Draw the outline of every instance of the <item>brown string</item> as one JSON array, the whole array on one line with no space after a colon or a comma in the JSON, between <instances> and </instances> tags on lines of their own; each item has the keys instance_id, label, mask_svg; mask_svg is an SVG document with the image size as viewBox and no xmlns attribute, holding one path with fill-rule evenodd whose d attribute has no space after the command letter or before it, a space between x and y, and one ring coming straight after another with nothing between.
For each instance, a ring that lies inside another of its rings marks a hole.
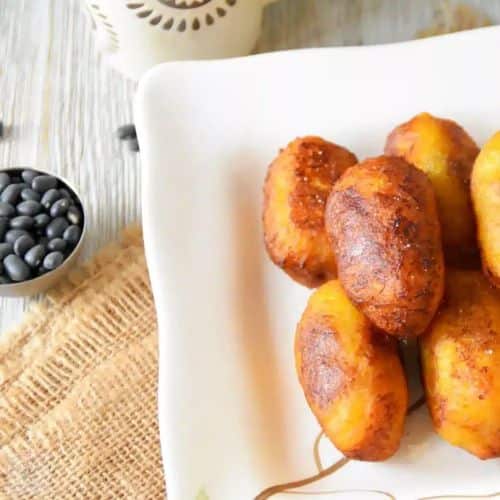
<instances>
[{"instance_id":1,"label":"brown string","mask_svg":"<svg viewBox=\"0 0 500 500\"><path fill-rule=\"evenodd\" d=\"M255 497L255 500L265 500L276 494L281 493L287 490L298 488L315 482L334 473L345 465L350 462L350 458L344 457L329 467L312 476L299 480L270 487L263 491Z\"/></svg>"},{"instance_id":2,"label":"brown string","mask_svg":"<svg viewBox=\"0 0 500 500\"><path fill-rule=\"evenodd\" d=\"M350 458L344 457L326 469L320 469L319 473L303 479L277 485L267 488L256 496L254 500L266 500L272 496L279 493L285 493L291 490L311 484L334 473L350 462ZM409 407L406 414L409 415L422 406L425 402L425 396L422 396ZM314 454L316 464L321 464L319 457L316 457L319 441L324 433L321 433L316 439L314 445ZM384 492L385 495L392 496L389 494Z\"/></svg>"}]
</instances>

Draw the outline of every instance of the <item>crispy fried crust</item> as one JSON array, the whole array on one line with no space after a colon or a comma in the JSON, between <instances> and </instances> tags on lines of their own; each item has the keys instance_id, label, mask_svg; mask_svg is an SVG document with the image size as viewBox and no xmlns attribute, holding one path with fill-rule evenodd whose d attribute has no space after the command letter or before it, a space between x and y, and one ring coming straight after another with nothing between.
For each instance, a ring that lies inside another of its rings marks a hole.
<instances>
[{"instance_id":1,"label":"crispy fried crust","mask_svg":"<svg viewBox=\"0 0 500 500\"><path fill-rule=\"evenodd\" d=\"M455 271L447 271L447 282L445 299L439 312L426 333L420 338L422 369L428 404L435 429L441 437L454 445L461 447L482 459L500 457L500 292L492 287L479 271Z\"/></svg>"},{"instance_id":2,"label":"crispy fried crust","mask_svg":"<svg viewBox=\"0 0 500 500\"><path fill-rule=\"evenodd\" d=\"M383 156L367 160L347 170L335 185L329 198L326 211L326 226L337 261L339 278L348 296L362 310L375 326L388 333L400 337L414 337L423 332L433 317L441 299L444 285L444 267L439 224L435 196L430 182L424 173L400 158Z\"/></svg>"},{"instance_id":3,"label":"crispy fried crust","mask_svg":"<svg viewBox=\"0 0 500 500\"><path fill-rule=\"evenodd\" d=\"M497 132L484 146L476 160L472 172L471 189L478 230L478 238L484 271L491 283L500 288L500 132Z\"/></svg>"},{"instance_id":4,"label":"crispy fried crust","mask_svg":"<svg viewBox=\"0 0 500 500\"><path fill-rule=\"evenodd\" d=\"M315 287L336 276L335 260L326 236L324 225L324 211L327 198L336 179L350 166L357 162L356 157L346 149L317 137L304 137L291 142L270 165L264 187L264 198L263 221L265 245L271 259L295 280L308 287Z\"/></svg>"},{"instance_id":5,"label":"crispy fried crust","mask_svg":"<svg viewBox=\"0 0 500 500\"><path fill-rule=\"evenodd\" d=\"M313 293L297 327L295 342L295 352L297 373L308 403L326 434L336 447L348 457L361 460L375 461L387 459L397 451L403 432L405 414L408 402L407 386L400 360L398 356L396 340L380 332L376 332L362 313L357 310L347 297L338 280L334 280L325 284Z\"/></svg>"},{"instance_id":6,"label":"crispy fried crust","mask_svg":"<svg viewBox=\"0 0 500 500\"><path fill-rule=\"evenodd\" d=\"M448 263L457 266L470 268L478 264L475 224L469 189L472 166L479 151L476 144L463 128L453 121L435 117L427 113L421 113L409 121L398 126L388 136L384 154L402 157L426 173L432 182L437 198L439 215L442 227L444 253Z\"/></svg>"}]
</instances>

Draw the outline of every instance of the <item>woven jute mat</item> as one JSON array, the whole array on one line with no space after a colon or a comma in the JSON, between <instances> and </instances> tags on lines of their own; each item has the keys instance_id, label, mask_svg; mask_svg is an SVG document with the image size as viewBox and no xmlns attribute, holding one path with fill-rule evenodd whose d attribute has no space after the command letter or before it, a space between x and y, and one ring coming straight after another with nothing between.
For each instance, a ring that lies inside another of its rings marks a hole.
<instances>
[{"instance_id":1,"label":"woven jute mat","mask_svg":"<svg viewBox=\"0 0 500 500\"><path fill-rule=\"evenodd\" d=\"M35 305L21 326L0 338L0 499L163 499L165 495L157 420L157 339L156 316L145 261L140 228L132 228L125 231L120 242L107 247L48 294L42 302Z\"/></svg>"}]
</instances>

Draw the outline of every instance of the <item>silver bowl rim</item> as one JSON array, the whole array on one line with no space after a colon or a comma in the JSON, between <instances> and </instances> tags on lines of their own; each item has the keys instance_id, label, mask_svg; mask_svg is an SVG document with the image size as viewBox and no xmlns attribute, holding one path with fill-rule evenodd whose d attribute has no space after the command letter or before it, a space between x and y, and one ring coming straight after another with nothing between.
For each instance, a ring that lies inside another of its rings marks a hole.
<instances>
[{"instance_id":1,"label":"silver bowl rim","mask_svg":"<svg viewBox=\"0 0 500 500\"><path fill-rule=\"evenodd\" d=\"M0 290L6 290L15 291L24 287L28 284L36 286L39 282L42 286L39 288L43 288L43 282L50 278L55 273L62 270L74 256L78 254L81 248L87 229L87 220L86 211L79 191L74 188L73 184L69 182L63 177L55 173L34 167L24 166L16 166L12 167L0 167L0 173L16 170L32 170L36 172L40 172L43 175L49 175L55 177L72 191L78 199L82 211L83 219L82 232L78 243L60 266L42 275L24 281L4 284L0 284ZM69 271L69 268L64 271Z\"/></svg>"}]
</instances>

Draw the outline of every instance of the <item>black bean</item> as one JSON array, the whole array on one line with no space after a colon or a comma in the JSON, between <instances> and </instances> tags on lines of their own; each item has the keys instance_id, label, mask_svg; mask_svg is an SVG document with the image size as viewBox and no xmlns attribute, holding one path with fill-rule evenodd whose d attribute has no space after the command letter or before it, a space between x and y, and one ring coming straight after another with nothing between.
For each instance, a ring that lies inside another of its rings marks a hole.
<instances>
[{"instance_id":1,"label":"black bean","mask_svg":"<svg viewBox=\"0 0 500 500\"><path fill-rule=\"evenodd\" d=\"M16 255L11 254L6 257L3 262L6 272L9 278L16 282L23 281L29 278L30 274L30 270L28 266L21 258Z\"/></svg>"},{"instance_id":2,"label":"black bean","mask_svg":"<svg viewBox=\"0 0 500 500\"><path fill-rule=\"evenodd\" d=\"M32 180L31 187L36 191L43 193L49 190L57 187L58 182L57 178L49 175L38 175Z\"/></svg>"},{"instance_id":3,"label":"black bean","mask_svg":"<svg viewBox=\"0 0 500 500\"><path fill-rule=\"evenodd\" d=\"M58 200L51 206L50 211L50 215L53 217L58 217L66 214L67 211L70 205L69 200L65 198L63 198Z\"/></svg>"},{"instance_id":4,"label":"black bean","mask_svg":"<svg viewBox=\"0 0 500 500\"><path fill-rule=\"evenodd\" d=\"M22 281L45 273L60 266L66 257L81 239L83 229L84 217L80 203L73 191L53 176L42 174L28 168L0 172L0 284L15 281ZM136 138L134 126L131 138ZM7 264L2 264L8 257Z\"/></svg>"},{"instance_id":5,"label":"black bean","mask_svg":"<svg viewBox=\"0 0 500 500\"><path fill-rule=\"evenodd\" d=\"M52 239L57 237L61 237L66 229L69 225L68 221L63 217L57 217L50 222L46 228L46 234L49 239Z\"/></svg>"},{"instance_id":6,"label":"black bean","mask_svg":"<svg viewBox=\"0 0 500 500\"><path fill-rule=\"evenodd\" d=\"M37 244L28 250L24 256L24 260L29 266L34 268L38 268L42 262L46 254L46 250L43 244Z\"/></svg>"},{"instance_id":7,"label":"black bean","mask_svg":"<svg viewBox=\"0 0 500 500\"><path fill-rule=\"evenodd\" d=\"M131 139L133 139L137 137L136 129L134 124L126 124L122 126L120 126L117 130L117 135L120 140Z\"/></svg>"},{"instance_id":8,"label":"black bean","mask_svg":"<svg viewBox=\"0 0 500 500\"><path fill-rule=\"evenodd\" d=\"M30 200L39 202L41 198L41 194L35 191L30 188L26 188L21 191L21 198L26 201L26 200Z\"/></svg>"},{"instance_id":9,"label":"black bean","mask_svg":"<svg viewBox=\"0 0 500 500\"><path fill-rule=\"evenodd\" d=\"M2 260L8 255L12 253L13 253L13 245L10 243L0 243L0 260Z\"/></svg>"},{"instance_id":10,"label":"black bean","mask_svg":"<svg viewBox=\"0 0 500 500\"><path fill-rule=\"evenodd\" d=\"M40 202L33 200L27 200L18 204L16 208L19 214L24 215L34 216L42 212L43 208Z\"/></svg>"},{"instance_id":11,"label":"black bean","mask_svg":"<svg viewBox=\"0 0 500 500\"><path fill-rule=\"evenodd\" d=\"M3 284L8 284L12 283L12 280L6 276L4 275L0 275L0 285Z\"/></svg>"},{"instance_id":12,"label":"black bean","mask_svg":"<svg viewBox=\"0 0 500 500\"><path fill-rule=\"evenodd\" d=\"M41 265L37 270L36 274L39 276L46 274L49 270L43 267L43 265Z\"/></svg>"},{"instance_id":13,"label":"black bean","mask_svg":"<svg viewBox=\"0 0 500 500\"><path fill-rule=\"evenodd\" d=\"M5 217L0 217L0 240L3 240L5 234L9 227L9 218Z\"/></svg>"},{"instance_id":14,"label":"black bean","mask_svg":"<svg viewBox=\"0 0 500 500\"><path fill-rule=\"evenodd\" d=\"M55 238L51 240L50 240L47 245L48 250L53 251L59 251L63 252L66 248L67 244L65 240L61 238ZM66 233L69 228L63 233L66 234Z\"/></svg>"},{"instance_id":15,"label":"black bean","mask_svg":"<svg viewBox=\"0 0 500 500\"><path fill-rule=\"evenodd\" d=\"M43 261L43 267L49 270L52 270L56 268L64 261L64 254L58 251L55 251L50 253L46 255Z\"/></svg>"},{"instance_id":16,"label":"black bean","mask_svg":"<svg viewBox=\"0 0 500 500\"><path fill-rule=\"evenodd\" d=\"M11 183L10 175L5 172L1 172L0 175L0 192Z\"/></svg>"},{"instance_id":17,"label":"black bean","mask_svg":"<svg viewBox=\"0 0 500 500\"><path fill-rule=\"evenodd\" d=\"M5 235L5 241L8 243L14 244L15 241L20 237L24 235L29 235L29 234L26 230L18 229L10 229Z\"/></svg>"},{"instance_id":18,"label":"black bean","mask_svg":"<svg viewBox=\"0 0 500 500\"><path fill-rule=\"evenodd\" d=\"M65 240L71 245L76 245L78 242L80 238L81 234L82 231L80 227L76 225L71 225L64 231L63 236L64 240Z\"/></svg>"},{"instance_id":19,"label":"black bean","mask_svg":"<svg viewBox=\"0 0 500 500\"><path fill-rule=\"evenodd\" d=\"M21 174L23 181L31 185L32 182L34 178L40 175L40 173L33 170L27 169L28 170L24 170Z\"/></svg>"},{"instance_id":20,"label":"black bean","mask_svg":"<svg viewBox=\"0 0 500 500\"><path fill-rule=\"evenodd\" d=\"M34 239L29 235L23 235L17 239L14 243L14 252L18 257L23 257L26 252L35 245Z\"/></svg>"},{"instance_id":21,"label":"black bean","mask_svg":"<svg viewBox=\"0 0 500 500\"><path fill-rule=\"evenodd\" d=\"M128 142L128 146L130 151L135 152L139 152L140 150L139 143L137 139L130 139Z\"/></svg>"},{"instance_id":22,"label":"black bean","mask_svg":"<svg viewBox=\"0 0 500 500\"><path fill-rule=\"evenodd\" d=\"M10 227L14 229L23 229L28 230L32 228L34 224L34 220L32 217L25 215L20 215L10 219Z\"/></svg>"},{"instance_id":23,"label":"black bean","mask_svg":"<svg viewBox=\"0 0 500 500\"><path fill-rule=\"evenodd\" d=\"M73 196L68 189L64 188L60 188L59 191L62 196L62 197L66 198L70 200L73 200Z\"/></svg>"},{"instance_id":24,"label":"black bean","mask_svg":"<svg viewBox=\"0 0 500 500\"><path fill-rule=\"evenodd\" d=\"M41 203L45 209L50 209L50 208L54 202L60 199L62 195L61 194L59 190L55 189L50 189L44 193L41 199Z\"/></svg>"},{"instance_id":25,"label":"black bean","mask_svg":"<svg viewBox=\"0 0 500 500\"><path fill-rule=\"evenodd\" d=\"M0 217L9 217L15 214L16 211L14 206L12 204L5 202L0 202Z\"/></svg>"},{"instance_id":26,"label":"black bean","mask_svg":"<svg viewBox=\"0 0 500 500\"><path fill-rule=\"evenodd\" d=\"M8 203L14 205L17 201L22 190L23 190L24 186L23 184L10 184L3 190L0 196L0 201Z\"/></svg>"},{"instance_id":27,"label":"black bean","mask_svg":"<svg viewBox=\"0 0 500 500\"><path fill-rule=\"evenodd\" d=\"M67 218L71 224L77 225L81 225L83 218L83 217L82 213L78 207L74 206L70 206L66 215Z\"/></svg>"},{"instance_id":28,"label":"black bean","mask_svg":"<svg viewBox=\"0 0 500 500\"><path fill-rule=\"evenodd\" d=\"M36 215L34 218L34 227L38 229L42 229L44 228L50 223L51 219L49 215L44 213L43 213Z\"/></svg>"}]
</instances>

